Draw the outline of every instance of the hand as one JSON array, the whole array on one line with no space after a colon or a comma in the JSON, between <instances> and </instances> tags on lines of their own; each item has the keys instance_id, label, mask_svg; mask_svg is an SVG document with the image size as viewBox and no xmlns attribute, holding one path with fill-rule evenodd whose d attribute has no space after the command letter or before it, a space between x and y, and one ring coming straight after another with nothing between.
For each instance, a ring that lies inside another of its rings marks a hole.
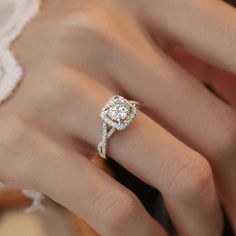
<instances>
[{"instance_id":1,"label":"hand","mask_svg":"<svg viewBox=\"0 0 236 236\"><path fill-rule=\"evenodd\" d=\"M234 16L234 10L223 3L209 0L189 2L178 0L173 3L165 1L123 0L103 1L44 1L41 14L30 23L22 36L16 41L13 50L19 58L25 71L25 78L12 98L0 108L0 128L4 138L0 141L1 153L0 165L1 180L6 183L41 191L81 216L103 235L166 235L164 229L149 216L135 196L128 190L93 165L88 158L94 155L101 134L100 109L113 94L119 94L141 102L145 106L127 130L115 134L110 141L108 153L114 159L140 178L161 191L174 224L180 235L220 235L222 228L222 219L217 191L227 213L235 227L236 202L235 171L236 161L234 157L235 153L236 117L232 108L213 95L169 56L167 49L178 43L182 45L191 53L210 63L235 72L234 57L231 51L234 46L231 40L235 31L229 25ZM208 34L200 32L209 25ZM227 24L228 34L223 33ZM220 14L225 14L225 18L219 18ZM193 21L197 29L192 30Z\"/></svg>"}]
</instances>

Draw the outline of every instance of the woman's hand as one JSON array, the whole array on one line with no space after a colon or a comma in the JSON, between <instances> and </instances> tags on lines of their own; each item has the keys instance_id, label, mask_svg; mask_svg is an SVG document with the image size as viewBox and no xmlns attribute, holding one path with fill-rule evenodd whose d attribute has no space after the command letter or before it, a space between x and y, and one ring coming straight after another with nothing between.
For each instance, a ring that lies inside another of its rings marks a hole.
<instances>
[{"instance_id":1,"label":"woman's hand","mask_svg":"<svg viewBox=\"0 0 236 236\"><path fill-rule=\"evenodd\" d=\"M141 204L132 193L93 165L88 159L94 155L101 133L100 109L113 94L119 94L141 102L143 109L128 129L114 135L110 141L108 153L111 157L144 181L161 191L174 224L180 235L203 236L220 235L222 230L222 214L220 209L219 196L235 229L236 201L236 147L236 115L232 108L212 94L188 72L171 58L170 51L177 44L204 60L219 67L235 72L235 46L233 42L236 32L234 25L235 10L222 2L208 0L178 1L113 0L109 1L44 0L42 6L42 11L28 26L21 37L16 41L13 50L19 59L25 71L24 79L12 98L0 108L0 129L3 137L0 142L1 154L0 165L1 181L13 185L29 188L43 192L81 216L103 235L166 235L164 229L148 215ZM186 69L186 62L182 64Z\"/></svg>"}]
</instances>

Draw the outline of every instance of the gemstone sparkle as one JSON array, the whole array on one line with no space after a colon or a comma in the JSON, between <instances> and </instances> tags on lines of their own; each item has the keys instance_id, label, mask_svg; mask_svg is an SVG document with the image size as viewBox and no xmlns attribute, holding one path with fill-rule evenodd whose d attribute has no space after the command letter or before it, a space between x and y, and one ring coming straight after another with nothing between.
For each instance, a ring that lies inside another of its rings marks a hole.
<instances>
[{"instance_id":1,"label":"gemstone sparkle","mask_svg":"<svg viewBox=\"0 0 236 236\"><path fill-rule=\"evenodd\" d=\"M131 122L135 116L137 112L137 110L135 106L126 99L120 96L116 95L111 98L103 108L101 112L100 116L105 123L111 127L112 127L118 130L122 130L126 128Z\"/></svg>"},{"instance_id":2,"label":"gemstone sparkle","mask_svg":"<svg viewBox=\"0 0 236 236\"><path fill-rule=\"evenodd\" d=\"M110 118L116 121L120 122L120 121L125 119L128 116L129 112L129 107L128 107L123 103L118 103L108 109L108 114Z\"/></svg>"}]
</instances>

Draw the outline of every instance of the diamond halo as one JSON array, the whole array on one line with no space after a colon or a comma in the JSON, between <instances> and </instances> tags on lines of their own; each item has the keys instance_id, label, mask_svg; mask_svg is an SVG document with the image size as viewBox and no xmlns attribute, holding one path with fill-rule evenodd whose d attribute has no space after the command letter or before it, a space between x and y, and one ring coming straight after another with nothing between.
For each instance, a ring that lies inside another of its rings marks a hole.
<instances>
[{"instance_id":1,"label":"diamond halo","mask_svg":"<svg viewBox=\"0 0 236 236\"><path fill-rule=\"evenodd\" d=\"M98 145L98 151L101 157L102 157L106 160L106 154L107 144L108 140L116 130L120 130L119 131L123 130L127 127L128 127L135 117L137 113L137 106L139 103L134 101L130 101L118 95L116 95L109 99L109 100L102 109L100 113L100 118L102 119L103 123L103 127L102 138L99 144Z\"/></svg>"},{"instance_id":2,"label":"diamond halo","mask_svg":"<svg viewBox=\"0 0 236 236\"><path fill-rule=\"evenodd\" d=\"M135 117L137 113L137 109L136 106L126 99L120 96L116 95L111 98L106 104L103 108L100 114L101 119L108 125L116 129L117 130L124 130L132 121Z\"/></svg>"}]
</instances>

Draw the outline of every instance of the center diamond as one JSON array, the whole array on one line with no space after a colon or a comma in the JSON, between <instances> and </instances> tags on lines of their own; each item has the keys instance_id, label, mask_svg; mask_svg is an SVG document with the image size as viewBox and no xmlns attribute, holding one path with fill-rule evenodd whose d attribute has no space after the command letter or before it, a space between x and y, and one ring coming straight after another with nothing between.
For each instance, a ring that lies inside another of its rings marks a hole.
<instances>
[{"instance_id":1,"label":"center diamond","mask_svg":"<svg viewBox=\"0 0 236 236\"><path fill-rule=\"evenodd\" d=\"M119 121L118 122L122 120L126 119L127 115L128 117L129 112L129 108L123 103L118 103L109 108L108 114L111 119L115 121Z\"/></svg>"},{"instance_id":2,"label":"center diamond","mask_svg":"<svg viewBox=\"0 0 236 236\"><path fill-rule=\"evenodd\" d=\"M118 95L116 95L109 99L109 100L102 109L100 113L100 116L104 123L111 127L116 129L117 130L122 130L126 128L129 125L136 115L137 111L136 107L131 102L124 98Z\"/></svg>"}]
</instances>

